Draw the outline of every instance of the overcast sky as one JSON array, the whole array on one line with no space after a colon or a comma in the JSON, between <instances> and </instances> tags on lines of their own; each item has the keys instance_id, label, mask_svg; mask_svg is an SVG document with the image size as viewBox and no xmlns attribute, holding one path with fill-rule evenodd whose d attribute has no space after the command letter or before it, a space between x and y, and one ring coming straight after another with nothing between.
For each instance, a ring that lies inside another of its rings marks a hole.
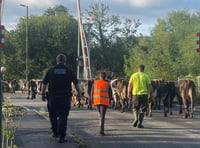
<instances>
[{"instance_id":1,"label":"overcast sky","mask_svg":"<svg viewBox=\"0 0 200 148\"><path fill-rule=\"evenodd\" d=\"M163 18L170 12L174 10L181 10L185 9L193 12L198 11L200 4L200 0L80 0L81 4L81 10L83 14L85 11L92 2L101 2L108 5L110 7L110 11L114 14L116 14L130 18L140 19L142 24L139 29L139 32L145 34L149 34L151 29L155 25L158 18ZM69 13L75 16L77 16L76 0L5 0L3 15L2 23L8 30L15 29L16 25L18 22L19 18L26 15L26 8L19 5L22 4L28 5L29 11L29 15L41 15L47 8L62 4L69 9Z\"/></svg>"}]
</instances>

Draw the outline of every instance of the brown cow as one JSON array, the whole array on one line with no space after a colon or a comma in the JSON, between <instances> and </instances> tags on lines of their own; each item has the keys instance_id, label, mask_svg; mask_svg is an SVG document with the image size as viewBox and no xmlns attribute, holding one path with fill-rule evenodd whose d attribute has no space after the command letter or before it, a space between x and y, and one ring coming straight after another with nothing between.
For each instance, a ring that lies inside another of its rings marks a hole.
<instances>
[{"instance_id":1,"label":"brown cow","mask_svg":"<svg viewBox=\"0 0 200 148\"><path fill-rule=\"evenodd\" d=\"M155 101L157 97L158 92L157 89L157 85L155 81L151 81L151 88L150 93L151 93L149 98L148 96L147 109L146 115L150 117L152 116L152 111Z\"/></svg>"},{"instance_id":2,"label":"brown cow","mask_svg":"<svg viewBox=\"0 0 200 148\"><path fill-rule=\"evenodd\" d=\"M117 94L119 97L121 109L122 114L124 112L125 108L129 109L131 108L130 99L129 100L127 92L128 90L128 80L122 79L118 79L117 84L117 88L116 90Z\"/></svg>"},{"instance_id":3,"label":"brown cow","mask_svg":"<svg viewBox=\"0 0 200 148\"><path fill-rule=\"evenodd\" d=\"M179 80L177 85L179 88L179 92L182 99L182 102L184 106L185 112L185 118L188 118L190 116L192 118L193 118L194 112L194 100L196 96L195 85L193 81L191 80ZM190 115L189 109L191 106L191 113Z\"/></svg>"},{"instance_id":4,"label":"brown cow","mask_svg":"<svg viewBox=\"0 0 200 148\"><path fill-rule=\"evenodd\" d=\"M72 84L72 100L73 106L79 105L78 106L79 109L81 107L79 106L87 105L88 109L90 109L91 111L92 107L91 92L92 86L94 81L92 80L79 80L79 85L81 93L81 98L77 100L77 96L76 98L77 93L75 88Z\"/></svg>"},{"instance_id":5,"label":"brown cow","mask_svg":"<svg viewBox=\"0 0 200 148\"><path fill-rule=\"evenodd\" d=\"M117 84L119 80L118 79L114 79L110 81L110 84L112 92L112 101L110 101L114 103L112 104L114 109L116 109L120 108L120 102L119 97L117 91Z\"/></svg>"}]
</instances>

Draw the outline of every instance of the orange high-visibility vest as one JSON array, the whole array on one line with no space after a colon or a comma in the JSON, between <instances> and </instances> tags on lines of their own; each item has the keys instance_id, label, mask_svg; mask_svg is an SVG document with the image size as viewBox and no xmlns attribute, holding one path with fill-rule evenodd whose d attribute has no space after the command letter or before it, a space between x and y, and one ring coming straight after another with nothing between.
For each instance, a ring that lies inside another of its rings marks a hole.
<instances>
[{"instance_id":1,"label":"orange high-visibility vest","mask_svg":"<svg viewBox=\"0 0 200 148\"><path fill-rule=\"evenodd\" d=\"M94 81L94 88L93 97L93 101L94 105L100 105L98 104L105 105L109 106L110 105L109 92L109 82L108 82L104 80L98 80Z\"/></svg>"}]
</instances>

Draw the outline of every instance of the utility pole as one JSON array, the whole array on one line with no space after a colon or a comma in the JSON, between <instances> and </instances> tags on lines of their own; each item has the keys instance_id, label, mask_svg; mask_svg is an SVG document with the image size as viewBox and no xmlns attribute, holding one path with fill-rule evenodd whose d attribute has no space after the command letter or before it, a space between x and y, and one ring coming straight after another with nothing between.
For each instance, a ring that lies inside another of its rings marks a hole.
<instances>
[{"instance_id":1,"label":"utility pole","mask_svg":"<svg viewBox=\"0 0 200 148\"><path fill-rule=\"evenodd\" d=\"M26 76L26 82L28 82L28 72L29 74L28 65L28 5L21 4L19 5L26 8L26 68L25 72Z\"/></svg>"}]
</instances>

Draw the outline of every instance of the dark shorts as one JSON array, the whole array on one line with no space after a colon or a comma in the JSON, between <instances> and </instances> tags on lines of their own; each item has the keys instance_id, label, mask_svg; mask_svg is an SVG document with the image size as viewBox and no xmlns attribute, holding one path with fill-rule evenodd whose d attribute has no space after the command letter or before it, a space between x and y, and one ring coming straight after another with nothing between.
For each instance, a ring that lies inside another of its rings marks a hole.
<instances>
[{"instance_id":1,"label":"dark shorts","mask_svg":"<svg viewBox=\"0 0 200 148\"><path fill-rule=\"evenodd\" d=\"M141 112L146 112L147 106L148 95L133 95L132 99L133 103L133 110L137 110Z\"/></svg>"}]
</instances>

